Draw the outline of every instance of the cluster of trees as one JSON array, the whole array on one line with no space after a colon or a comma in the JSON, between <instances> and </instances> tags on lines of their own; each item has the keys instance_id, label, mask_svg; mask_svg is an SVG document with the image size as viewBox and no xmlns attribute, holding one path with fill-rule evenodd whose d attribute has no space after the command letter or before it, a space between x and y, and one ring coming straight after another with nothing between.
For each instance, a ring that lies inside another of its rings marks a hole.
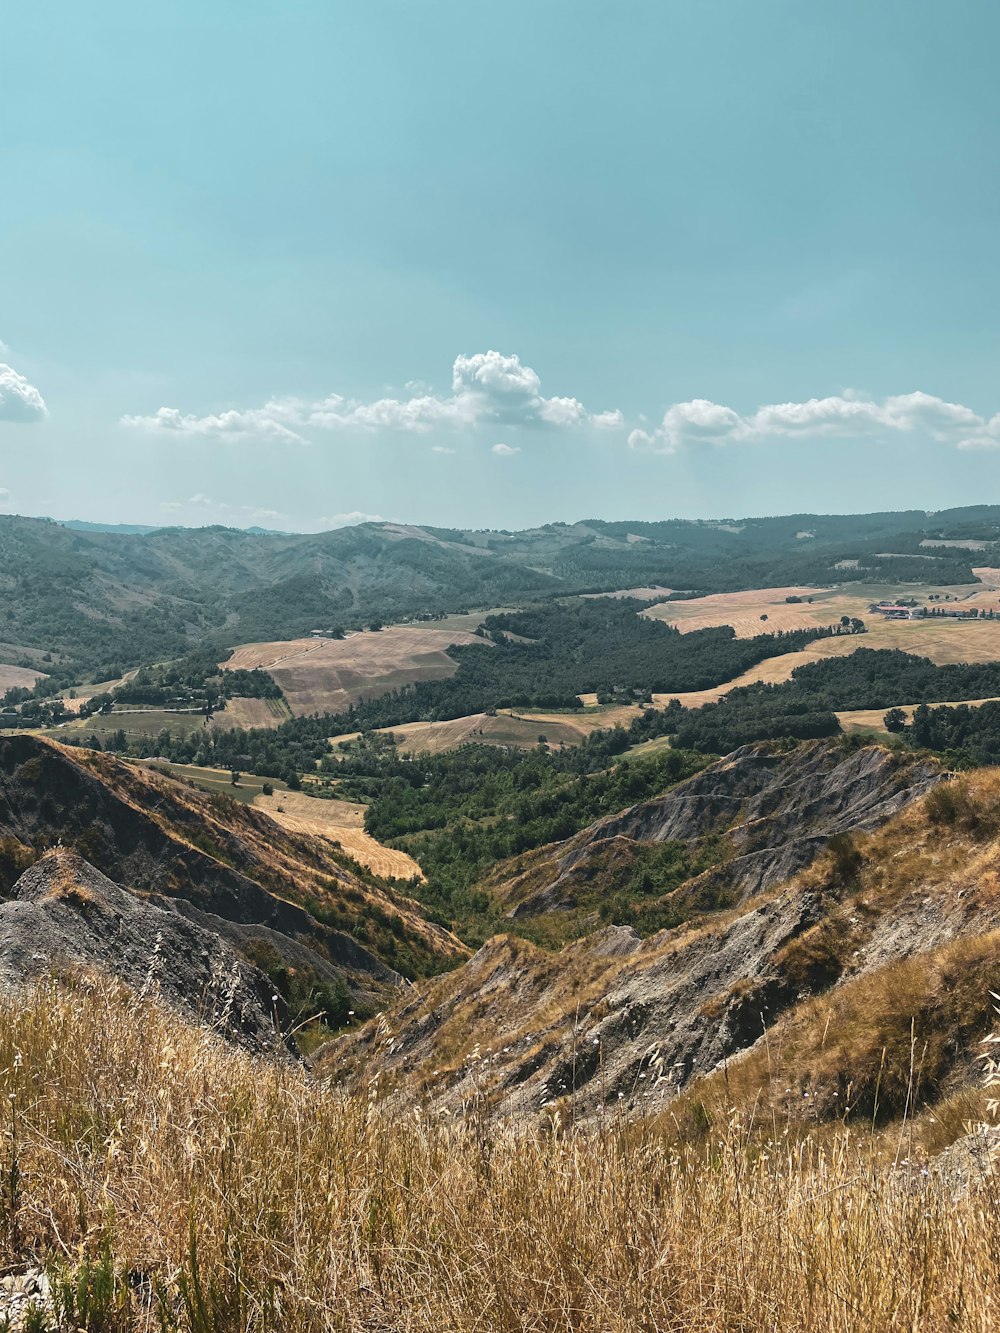
<instances>
[{"instance_id":1,"label":"cluster of trees","mask_svg":"<svg viewBox=\"0 0 1000 1333\"><path fill-rule=\"evenodd\" d=\"M550 753L540 748L527 754L471 744L440 756L408 759L384 749L353 758L343 793L370 799L365 828L379 840L405 849L418 860L428 879L413 890L440 920L455 927L474 943L496 928L490 899L475 886L495 863L572 835L598 818L658 793L698 771L708 762L707 757L672 749L644 758L628 758L605 769L602 745Z\"/></svg>"},{"instance_id":2,"label":"cluster of trees","mask_svg":"<svg viewBox=\"0 0 1000 1333\"><path fill-rule=\"evenodd\" d=\"M941 752L957 766L1000 764L1000 701L991 701L975 707L964 704L931 708L923 703L914 710L912 721L907 725L902 710L891 710L886 715L886 725L913 746Z\"/></svg>"},{"instance_id":3,"label":"cluster of trees","mask_svg":"<svg viewBox=\"0 0 1000 1333\"><path fill-rule=\"evenodd\" d=\"M846 657L823 659L795 669L789 681L773 685L757 684L732 691L717 703L697 710L668 709L646 724L674 737L678 745L713 753L724 753L752 741L785 737L805 739L836 734L840 730L836 710L890 708L902 700L909 702L973 699L1000 693L1000 663L934 665L930 660L894 650L860 649Z\"/></svg>"}]
</instances>

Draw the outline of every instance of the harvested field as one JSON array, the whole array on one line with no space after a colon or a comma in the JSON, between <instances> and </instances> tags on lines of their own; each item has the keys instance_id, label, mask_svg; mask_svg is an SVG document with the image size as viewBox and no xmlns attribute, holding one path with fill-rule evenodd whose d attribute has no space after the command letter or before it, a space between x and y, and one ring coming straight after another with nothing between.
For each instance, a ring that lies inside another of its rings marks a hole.
<instances>
[{"instance_id":1,"label":"harvested field","mask_svg":"<svg viewBox=\"0 0 1000 1333\"><path fill-rule=\"evenodd\" d=\"M352 704L419 681L447 679L454 674L458 666L446 651L450 646L472 644L489 649L492 644L467 630L447 629L434 626L393 626L377 632L365 631L340 640L315 638L241 645L223 665L222 669L263 668L279 683L294 716L343 712Z\"/></svg>"},{"instance_id":2,"label":"harvested field","mask_svg":"<svg viewBox=\"0 0 1000 1333\"><path fill-rule=\"evenodd\" d=\"M18 666L0 664L0 695L13 688L24 688L31 689L38 680L45 678L46 673Z\"/></svg>"},{"instance_id":3,"label":"harvested field","mask_svg":"<svg viewBox=\"0 0 1000 1333\"><path fill-rule=\"evenodd\" d=\"M626 727L639 712L638 706L613 706L584 713L540 713L503 710L495 715L479 713L441 722L419 722L381 729L383 733L394 735L401 751L406 753L436 755L469 743L473 743L533 749L543 734L550 748L577 745L593 732L621 725ZM333 746L346 744L357 738L358 732L332 739Z\"/></svg>"},{"instance_id":4,"label":"harvested field","mask_svg":"<svg viewBox=\"0 0 1000 1333\"><path fill-rule=\"evenodd\" d=\"M275 729L292 716L291 710L283 699L232 698L227 701L224 709L213 714L209 725L214 729L245 728L258 728Z\"/></svg>"},{"instance_id":5,"label":"harvested field","mask_svg":"<svg viewBox=\"0 0 1000 1333\"><path fill-rule=\"evenodd\" d=\"M407 879L423 877L419 865L403 852L385 847L365 832L363 827L365 806L344 801L321 799L297 792L277 791L271 796L257 795L252 803L267 812L278 824L292 832L329 839L339 843L346 853L381 877Z\"/></svg>"},{"instance_id":6,"label":"harvested field","mask_svg":"<svg viewBox=\"0 0 1000 1333\"><path fill-rule=\"evenodd\" d=\"M926 657L938 664L1000 660L1000 620L955 620L943 617L912 621L890 621L868 611L870 603L903 595L924 603L934 594L939 604L1000 611L1000 571L982 567L979 585L854 585L823 589L781 588L712 595L688 601L665 603L643 610L644 615L674 624L683 633L712 626L732 625L738 637L747 638L774 631L820 627L837 623L844 614L865 621L867 634L818 641L802 653L781 656L757 669L767 673L739 680L739 684L752 683L750 678L777 681L787 679L793 667L816 657L845 655L862 647L874 649L892 648ZM785 603L788 595L812 596L813 602ZM722 688L724 694L734 682Z\"/></svg>"},{"instance_id":7,"label":"harvested field","mask_svg":"<svg viewBox=\"0 0 1000 1333\"><path fill-rule=\"evenodd\" d=\"M270 783L279 797L284 794L285 784L278 779L261 777L251 774L241 774L238 785L233 784L230 770L156 761L154 767L168 772L174 776L191 782L203 790L213 793L225 795L246 804L253 804L257 796L261 795L264 782ZM142 764L149 761L134 761Z\"/></svg>"},{"instance_id":8,"label":"harvested field","mask_svg":"<svg viewBox=\"0 0 1000 1333\"><path fill-rule=\"evenodd\" d=\"M94 684L85 684L72 687L73 698L70 697L70 690L63 691L60 697L63 699L67 711L71 713L78 713L82 705L98 694L109 693L123 683L126 678L125 676Z\"/></svg>"}]
</instances>

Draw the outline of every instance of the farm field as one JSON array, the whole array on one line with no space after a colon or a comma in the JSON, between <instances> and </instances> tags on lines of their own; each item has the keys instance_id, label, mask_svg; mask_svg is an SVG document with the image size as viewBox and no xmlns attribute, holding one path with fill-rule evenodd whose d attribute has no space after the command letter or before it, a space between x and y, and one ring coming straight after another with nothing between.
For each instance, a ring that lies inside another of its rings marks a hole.
<instances>
[{"instance_id":1,"label":"farm field","mask_svg":"<svg viewBox=\"0 0 1000 1333\"><path fill-rule=\"evenodd\" d=\"M385 847L365 832L363 827L365 807L351 802L321 799L302 793L276 790L273 796L255 795L252 804L265 811L279 824L292 832L329 839L339 843L346 853L378 875L388 878L410 879L423 877L419 865L403 852Z\"/></svg>"},{"instance_id":2,"label":"farm field","mask_svg":"<svg viewBox=\"0 0 1000 1333\"><path fill-rule=\"evenodd\" d=\"M379 730L395 737L401 751L416 754L438 755L468 742L532 749L539 743L539 736L544 735L550 748L577 745L594 731L611 728L617 725L627 726L640 710L632 705L608 707L581 714L501 710L495 715L479 713L441 722L416 722ZM332 744L337 748L357 738L358 733L333 738Z\"/></svg>"},{"instance_id":3,"label":"farm field","mask_svg":"<svg viewBox=\"0 0 1000 1333\"><path fill-rule=\"evenodd\" d=\"M110 680L93 684L82 684L63 691L60 696L63 700L67 711L71 713L78 713L82 705L98 694L110 692L122 684L128 677L124 676Z\"/></svg>"},{"instance_id":4,"label":"farm field","mask_svg":"<svg viewBox=\"0 0 1000 1333\"><path fill-rule=\"evenodd\" d=\"M884 732L884 719L887 708L879 709L838 711L836 715L844 731L866 731L873 730ZM986 703L999 701L995 696L983 699L956 701L945 701L939 704L935 703L931 707L949 706L954 707L962 705L973 708L978 707ZM904 704L899 706L906 716L907 722L910 722L917 705Z\"/></svg>"},{"instance_id":5,"label":"farm field","mask_svg":"<svg viewBox=\"0 0 1000 1333\"><path fill-rule=\"evenodd\" d=\"M46 673L27 668L12 665L0 664L0 695L13 688L32 688L37 681L44 678Z\"/></svg>"},{"instance_id":6,"label":"farm field","mask_svg":"<svg viewBox=\"0 0 1000 1333\"><path fill-rule=\"evenodd\" d=\"M237 727L246 729L255 728L275 729L293 716L291 710L285 701L280 699L231 698L226 701L225 709L213 713L209 725L214 729L227 729Z\"/></svg>"},{"instance_id":7,"label":"farm field","mask_svg":"<svg viewBox=\"0 0 1000 1333\"><path fill-rule=\"evenodd\" d=\"M984 568L977 570L981 584L952 586L867 584L825 589L781 588L712 595L684 602L662 603L641 613L676 625L682 633L711 626L732 625L738 637L747 638L772 631L813 628L838 622L843 614L865 620L867 634L819 641L800 653L783 656L761 666L770 673L755 679L786 680L792 669L810 658L845 655L862 647L874 649L892 648L927 657L939 665L961 662L986 662L1000 659L1000 621L963 621L944 618L915 621L888 621L869 612L869 603L902 595L925 601L932 593L965 606L1000 611L1000 571ZM812 596L812 603L785 603L788 595Z\"/></svg>"},{"instance_id":8,"label":"farm field","mask_svg":"<svg viewBox=\"0 0 1000 1333\"><path fill-rule=\"evenodd\" d=\"M107 738L122 729L130 740L153 739L166 729L173 735L186 737L205 728L205 719L202 713L187 713L158 709L137 709L96 715L86 718L78 718L41 733L56 739L65 739L67 730L87 736L96 735L104 745Z\"/></svg>"},{"instance_id":9,"label":"farm field","mask_svg":"<svg viewBox=\"0 0 1000 1333\"><path fill-rule=\"evenodd\" d=\"M156 761L155 767L168 772L173 776L190 781L203 790L217 794L223 794L247 804L253 804L258 796L262 795L263 783L268 782L273 787L277 796L284 796L286 784L275 778L265 778L249 774L241 774L238 786L232 785L231 770L170 763L165 761ZM133 761L142 765L150 761Z\"/></svg>"},{"instance_id":10,"label":"farm field","mask_svg":"<svg viewBox=\"0 0 1000 1333\"><path fill-rule=\"evenodd\" d=\"M455 673L458 664L447 654L448 647L473 643L489 651L491 644L466 629L445 629L437 621L434 626L393 626L377 632L363 631L340 640L319 638L249 644L237 648L222 669L263 668L279 683L294 716L343 712L354 702L379 696L394 689L420 681L447 679Z\"/></svg>"}]
</instances>

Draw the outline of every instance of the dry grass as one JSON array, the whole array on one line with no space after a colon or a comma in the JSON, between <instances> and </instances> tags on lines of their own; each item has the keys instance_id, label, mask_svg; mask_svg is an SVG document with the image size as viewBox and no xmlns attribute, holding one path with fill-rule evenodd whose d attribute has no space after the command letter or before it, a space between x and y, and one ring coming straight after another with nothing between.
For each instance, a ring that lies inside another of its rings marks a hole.
<instances>
[{"instance_id":1,"label":"dry grass","mask_svg":"<svg viewBox=\"0 0 1000 1333\"><path fill-rule=\"evenodd\" d=\"M111 988L78 986L0 999L0 1096L6 1109L0 1180L0 1261L13 1266L41 1259L52 1269L57 1295L73 1304L73 1325L113 1333L136 1329L175 1333L318 1333L337 1329L357 1333L638 1333L752 1333L855 1333L859 1330L994 1329L1000 1316L1000 1206L994 1186L953 1194L918 1173L893 1173L891 1152L868 1135L799 1141L729 1117L695 1148L648 1124L610 1123L588 1135L559 1129L557 1109L545 1133L490 1127L477 1120L433 1124L384 1112L377 1097L338 1099L294 1068L262 1064Z\"/></svg>"},{"instance_id":2,"label":"dry grass","mask_svg":"<svg viewBox=\"0 0 1000 1333\"><path fill-rule=\"evenodd\" d=\"M302 793L279 791L270 796L261 794L254 798L253 804L266 811L275 822L294 833L326 838L340 845L352 858L382 877L403 879L424 878L419 865L405 853L384 846L363 830L365 806L345 801L321 799Z\"/></svg>"},{"instance_id":3,"label":"dry grass","mask_svg":"<svg viewBox=\"0 0 1000 1333\"><path fill-rule=\"evenodd\" d=\"M352 634L342 640L315 638L241 645L223 665L223 669L265 669L279 683L294 716L343 712L352 704L419 681L445 679L454 674L458 666L445 650L454 645L475 644L490 648L489 642L464 629L422 626L392 626L381 631Z\"/></svg>"},{"instance_id":4,"label":"dry grass","mask_svg":"<svg viewBox=\"0 0 1000 1333\"><path fill-rule=\"evenodd\" d=\"M0 664L0 695L13 688L24 688L31 689L38 680L45 678L45 673L26 668L4 664Z\"/></svg>"}]
</instances>

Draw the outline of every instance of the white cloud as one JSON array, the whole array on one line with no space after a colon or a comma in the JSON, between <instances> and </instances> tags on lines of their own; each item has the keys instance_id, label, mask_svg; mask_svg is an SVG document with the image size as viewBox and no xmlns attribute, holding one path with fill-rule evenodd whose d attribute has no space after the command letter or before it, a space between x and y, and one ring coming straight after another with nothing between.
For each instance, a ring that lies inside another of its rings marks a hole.
<instances>
[{"instance_id":1,"label":"white cloud","mask_svg":"<svg viewBox=\"0 0 1000 1333\"><path fill-rule=\"evenodd\" d=\"M255 436L290 441L303 440L302 431L387 430L421 434L437 429L471 428L492 422L504 425L561 428L592 425L602 429L621 428L625 420L617 409L592 414L575 396L544 397L538 374L515 354L507 355L493 351L457 356L452 367L452 393L434 394L417 381L408 381L411 397L383 397L370 401L353 400L336 393L312 402L289 398L271 400L262 407L227 411L202 416L163 406L151 415L122 416L120 424L158 434L238 440Z\"/></svg>"},{"instance_id":2,"label":"white cloud","mask_svg":"<svg viewBox=\"0 0 1000 1333\"><path fill-rule=\"evenodd\" d=\"M457 450L441 445L434 445L430 447L432 452L443 455L454 455Z\"/></svg>"},{"instance_id":3,"label":"white cloud","mask_svg":"<svg viewBox=\"0 0 1000 1333\"><path fill-rule=\"evenodd\" d=\"M253 436L302 443L303 437L293 428L300 424L301 406L291 400L272 400L260 408L245 410L234 409L201 417L190 414L182 414L178 408L162 407L152 416L128 415L121 417L121 424L152 433L185 437L207 437L236 440Z\"/></svg>"},{"instance_id":4,"label":"white cloud","mask_svg":"<svg viewBox=\"0 0 1000 1333\"><path fill-rule=\"evenodd\" d=\"M509 457L521 452L519 447L513 447L503 442L492 445L491 452L496 455L503 457Z\"/></svg>"},{"instance_id":5,"label":"white cloud","mask_svg":"<svg viewBox=\"0 0 1000 1333\"><path fill-rule=\"evenodd\" d=\"M849 439L889 433L922 433L936 441L960 448L1000 448L1000 413L988 420L967 407L919 391L878 401L853 393L803 401L763 405L748 415L741 415L732 408L703 399L675 404L668 409L656 430L634 429L627 439L630 446L671 454L686 446L702 444L719 445L782 438L810 440L834 437Z\"/></svg>"},{"instance_id":6,"label":"white cloud","mask_svg":"<svg viewBox=\"0 0 1000 1333\"><path fill-rule=\"evenodd\" d=\"M44 419L48 414L48 409L38 389L8 364L0 362L0 420L19 423L29 423Z\"/></svg>"},{"instance_id":7,"label":"white cloud","mask_svg":"<svg viewBox=\"0 0 1000 1333\"><path fill-rule=\"evenodd\" d=\"M616 409L591 415L591 424L600 429L620 429L624 427L625 420L621 410Z\"/></svg>"},{"instance_id":8,"label":"white cloud","mask_svg":"<svg viewBox=\"0 0 1000 1333\"><path fill-rule=\"evenodd\" d=\"M6 488L0 487L0 505L5 505L10 501L11 495L10 491Z\"/></svg>"},{"instance_id":9,"label":"white cloud","mask_svg":"<svg viewBox=\"0 0 1000 1333\"><path fill-rule=\"evenodd\" d=\"M326 530L369 523L380 523L388 521L380 515L356 510L329 516L322 516L317 522L322 530Z\"/></svg>"}]
</instances>

